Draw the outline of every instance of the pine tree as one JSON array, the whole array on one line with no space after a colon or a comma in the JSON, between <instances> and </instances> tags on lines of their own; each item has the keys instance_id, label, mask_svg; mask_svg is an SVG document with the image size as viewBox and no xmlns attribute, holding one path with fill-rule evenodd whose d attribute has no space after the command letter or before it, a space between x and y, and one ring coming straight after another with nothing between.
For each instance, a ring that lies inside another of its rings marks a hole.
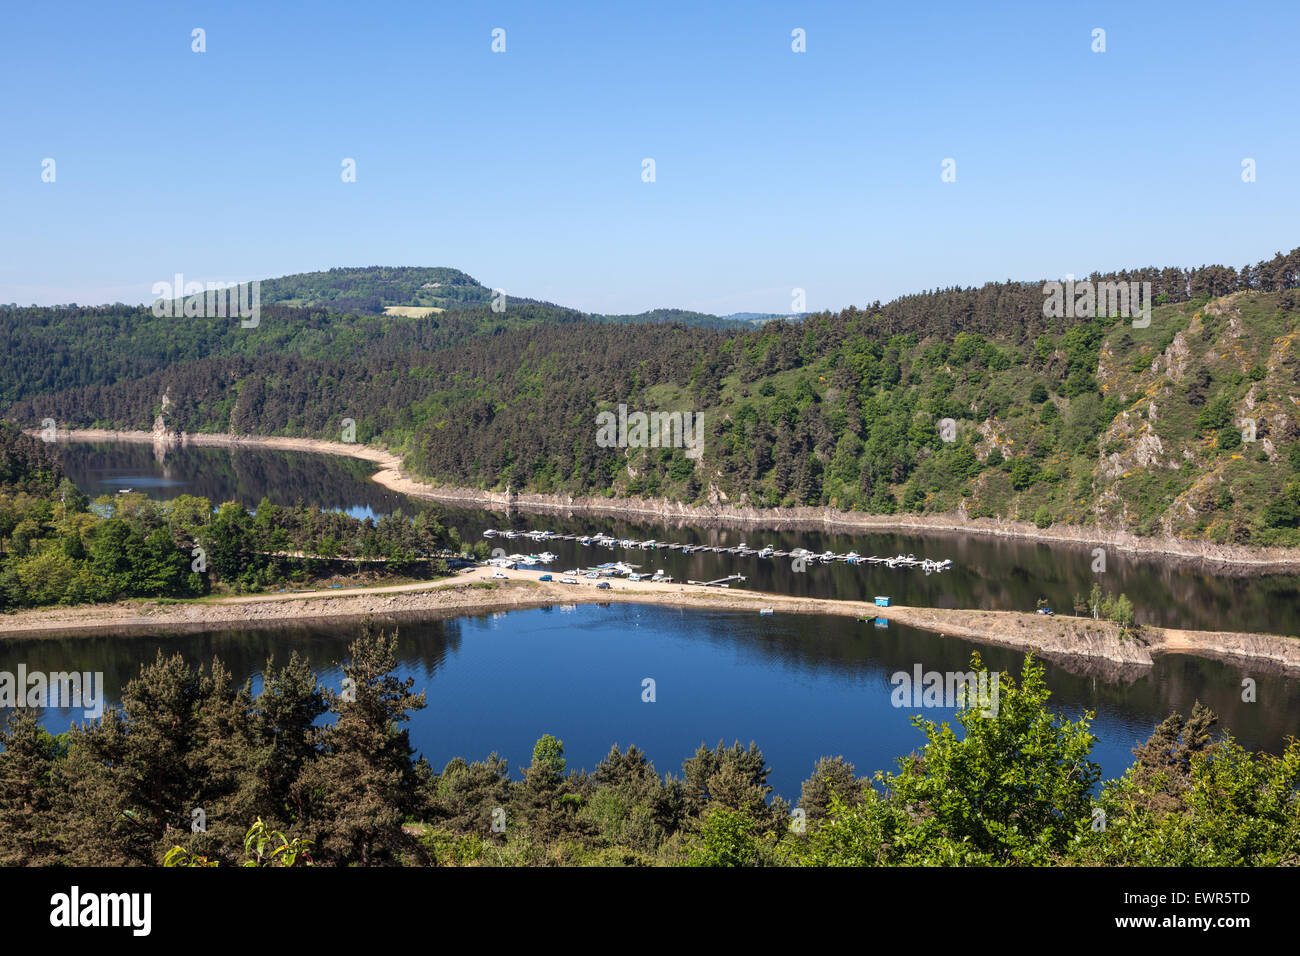
<instances>
[{"instance_id":1,"label":"pine tree","mask_svg":"<svg viewBox=\"0 0 1300 956\"><path fill-rule=\"evenodd\" d=\"M321 734L315 723L329 708L309 661L294 650L283 667L277 668L270 658L263 672L263 689L256 701L253 717L255 745L252 768L258 790L256 815L268 821L288 824L297 820L304 812L294 786L305 766L316 756Z\"/></svg>"},{"instance_id":2,"label":"pine tree","mask_svg":"<svg viewBox=\"0 0 1300 956\"><path fill-rule=\"evenodd\" d=\"M854 766L841 756L833 757L823 757L817 761L813 775L803 782L798 807L805 811L807 822L812 823L826 818L832 796L838 797L846 806L855 806L861 803L864 783L856 778Z\"/></svg>"},{"instance_id":3,"label":"pine tree","mask_svg":"<svg viewBox=\"0 0 1300 956\"><path fill-rule=\"evenodd\" d=\"M47 864L55 861L57 838L51 811L53 800L51 779L58 746L55 740L40 724L36 711L24 708L13 712L4 728L0 730L0 799L0 866L25 866Z\"/></svg>"},{"instance_id":4,"label":"pine tree","mask_svg":"<svg viewBox=\"0 0 1300 956\"><path fill-rule=\"evenodd\" d=\"M535 744L530 765L522 769L524 774L523 782L516 785L512 803L514 811L513 816L532 838L547 844L553 843L564 837L576 835L581 828L576 816L579 800L565 775L566 762L564 756L563 742L546 733Z\"/></svg>"},{"instance_id":5,"label":"pine tree","mask_svg":"<svg viewBox=\"0 0 1300 956\"><path fill-rule=\"evenodd\" d=\"M349 648L349 661L340 665L346 681L342 693L327 691L328 708L338 719L322 733L322 755L306 767L295 787L295 798L303 806L303 821L320 850L320 858L339 864L382 865L398 863L415 848L414 840L402 830L403 821L427 809L427 786L432 777L425 761L415 762L408 731L399 725L409 720L408 712L425 707L425 693L411 694L414 679L400 680L392 673L397 666L397 637L383 635L367 618L361 635Z\"/></svg>"}]
</instances>

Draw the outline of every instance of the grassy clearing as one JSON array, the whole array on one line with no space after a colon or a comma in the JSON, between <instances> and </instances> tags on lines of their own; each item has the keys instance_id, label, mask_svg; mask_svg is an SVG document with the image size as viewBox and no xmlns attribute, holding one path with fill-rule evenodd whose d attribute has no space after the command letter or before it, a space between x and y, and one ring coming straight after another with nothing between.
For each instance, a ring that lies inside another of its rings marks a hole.
<instances>
[{"instance_id":1,"label":"grassy clearing","mask_svg":"<svg viewBox=\"0 0 1300 956\"><path fill-rule=\"evenodd\" d=\"M435 313L440 313L446 310L438 307L394 306L387 306L384 310L385 315L409 318L422 318Z\"/></svg>"}]
</instances>

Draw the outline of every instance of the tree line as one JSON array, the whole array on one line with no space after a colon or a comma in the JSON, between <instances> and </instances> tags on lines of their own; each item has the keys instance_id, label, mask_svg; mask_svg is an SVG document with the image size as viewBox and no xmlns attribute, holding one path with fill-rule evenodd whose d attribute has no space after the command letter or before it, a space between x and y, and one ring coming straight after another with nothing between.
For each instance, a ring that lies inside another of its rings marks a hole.
<instances>
[{"instance_id":1,"label":"tree line","mask_svg":"<svg viewBox=\"0 0 1300 956\"><path fill-rule=\"evenodd\" d=\"M1245 751L1202 705L1162 721L1122 777L1103 782L1092 751L1091 712L1074 721L1050 710L1042 665L1027 655L1020 676L1001 674L997 716L982 717L977 702L959 709L960 736L949 724L913 718L925 741L891 771L863 777L843 758L822 758L802 786L796 806L771 793L766 760L757 745L701 746L677 774L660 775L642 750L614 746L590 773L568 768L562 741L546 733L517 777L497 753L474 763L458 757L437 772L413 749L405 723L427 700L395 675L397 641L366 624L342 663L340 689L323 687L301 656L265 664L261 693L235 684L219 660L197 667L160 651L99 721L51 736L31 709L14 711L0 737L0 862L10 865L225 865L262 861L280 851L313 865L684 865L705 866L1080 865L1243 866L1300 864L1300 742L1292 739L1280 756Z\"/></svg>"},{"instance_id":2,"label":"tree line","mask_svg":"<svg viewBox=\"0 0 1300 956\"><path fill-rule=\"evenodd\" d=\"M456 529L446 529L428 509L409 519L401 513L365 520L314 506L279 506L265 500L252 512L230 501L215 508L207 498L185 495L169 502L157 503L139 494L105 496L94 503L65 477L51 446L0 423L0 609L108 601L131 597L194 597L219 589L239 592L288 583L304 583L343 568L371 568L382 558L384 573L424 576L447 573L444 552L460 553L462 546Z\"/></svg>"},{"instance_id":3,"label":"tree line","mask_svg":"<svg viewBox=\"0 0 1300 956\"><path fill-rule=\"evenodd\" d=\"M1013 282L906 297L886 305L824 313L733 332L669 325L608 325L538 306L398 320L320 314L300 329L270 325L219 354L167 363L137 377L23 397L9 411L15 420L147 429L160 419L171 430L340 438L344 418L356 422L356 439L404 452L407 468L440 484L561 494L668 498L689 503L824 507L881 514L953 512L1049 524L1109 522L1136 531L1257 545L1300 544L1300 460L1293 454L1300 424L1285 395L1300 375L1295 350L1283 347L1300 321L1295 275L1300 250L1244 269L1132 270L1093 278L1161 283L1151 327L1138 329L1119 317L1044 317L1042 286ZM621 403L642 409L694 411L707 423L703 453L697 460L681 448L602 448L595 445L596 415ZM1208 296L1228 287L1241 292L1230 321ZM1157 467L1149 461L1150 431L1169 452ZM1243 415L1259 426L1249 449L1238 436Z\"/></svg>"}]
</instances>

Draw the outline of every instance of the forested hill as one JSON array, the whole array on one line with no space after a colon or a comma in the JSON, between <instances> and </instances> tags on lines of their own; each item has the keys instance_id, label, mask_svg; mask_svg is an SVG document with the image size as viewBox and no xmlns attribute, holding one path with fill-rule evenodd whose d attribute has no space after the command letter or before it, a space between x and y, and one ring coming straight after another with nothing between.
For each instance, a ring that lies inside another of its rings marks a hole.
<instances>
[{"instance_id":1,"label":"forested hill","mask_svg":"<svg viewBox=\"0 0 1300 956\"><path fill-rule=\"evenodd\" d=\"M486 287L464 272L449 268L377 267L338 268L320 272L298 274L263 281L261 290L262 302L373 315L389 313L410 316L461 309L491 306L499 291ZM719 328L734 328L737 322L751 322L771 317L748 314L738 319L688 310L661 308L637 314L585 314L591 320L624 323L672 323ZM521 304L549 307L565 314L576 310L517 294L517 290L499 290L505 297L504 307Z\"/></svg>"},{"instance_id":2,"label":"forested hill","mask_svg":"<svg viewBox=\"0 0 1300 956\"><path fill-rule=\"evenodd\" d=\"M261 290L262 302L311 307L318 306L334 311L382 314L388 306L423 306L442 309L490 304L493 292L462 271L448 268L388 267L366 267L362 268L340 268L263 280Z\"/></svg>"},{"instance_id":3,"label":"forested hill","mask_svg":"<svg viewBox=\"0 0 1300 956\"><path fill-rule=\"evenodd\" d=\"M507 295L504 311L492 309L492 291L455 269L339 269L267 280L261 286L261 313L256 329L244 329L236 318L155 316L150 307L123 305L44 307L0 306L0 409L31 396L137 379L160 369L205 358L276 354L321 359L446 347L476 336L494 336L514 329L592 321L620 324L667 324L726 329L748 328L763 321L752 316L732 319L675 309L661 309L635 315L591 315L552 304Z\"/></svg>"},{"instance_id":4,"label":"forested hill","mask_svg":"<svg viewBox=\"0 0 1300 956\"><path fill-rule=\"evenodd\" d=\"M814 505L873 512L951 512L1170 533L1215 541L1300 544L1300 358L1291 344L1300 327L1300 249L1244 269L1140 270L1112 277L1121 281L1151 281L1157 304L1145 328L1119 318L1045 317L1042 283L1002 283L909 296L888 304L729 331L670 325L592 323L578 314L524 304L498 315L480 307L410 319L270 307L258 329L213 328L196 319L105 330L94 311L44 310L29 327L5 318L11 346L0 363L28 363L30 378L1 380L20 394L9 415L28 428L51 416L62 425L149 428L160 414L169 429L339 437L342 418L355 420L358 441L375 440L408 453L408 466L442 483L504 489L670 497L689 502ZM699 412L705 421L703 454L696 460L679 448L603 448L596 443L596 414L622 403L632 410ZM44 363L22 337L41 332L50 344ZM71 348L67 322L72 320L96 347ZM942 419L954 420L950 442L940 433Z\"/></svg>"}]
</instances>

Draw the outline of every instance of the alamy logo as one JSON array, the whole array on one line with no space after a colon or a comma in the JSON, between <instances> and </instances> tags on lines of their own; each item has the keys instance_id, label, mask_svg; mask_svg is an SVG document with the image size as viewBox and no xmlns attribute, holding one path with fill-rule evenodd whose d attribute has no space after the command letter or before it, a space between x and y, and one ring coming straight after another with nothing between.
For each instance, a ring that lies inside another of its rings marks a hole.
<instances>
[{"instance_id":1,"label":"alamy logo","mask_svg":"<svg viewBox=\"0 0 1300 956\"><path fill-rule=\"evenodd\" d=\"M1134 318L1132 328L1148 328L1151 322L1152 295L1151 282L1103 282L1095 284L1089 280L1076 281L1070 276L1064 283L1055 281L1045 283L1042 290L1045 296L1043 315L1048 318L1070 317L1075 318L1110 317Z\"/></svg>"},{"instance_id":2,"label":"alamy logo","mask_svg":"<svg viewBox=\"0 0 1300 956\"><path fill-rule=\"evenodd\" d=\"M896 708L964 707L978 708L981 717L996 718L999 708L1000 690L999 686L1000 672L941 672L935 671L923 672L922 665L917 663L911 674L904 671L894 672L889 682L895 686L891 694L891 703Z\"/></svg>"},{"instance_id":3,"label":"alamy logo","mask_svg":"<svg viewBox=\"0 0 1300 956\"><path fill-rule=\"evenodd\" d=\"M223 282L186 282L182 274L177 273L172 284L164 281L153 284L151 292L156 297L151 310L155 317L194 317L213 318L240 317L242 328L256 328L260 323L260 280L247 283Z\"/></svg>"},{"instance_id":4,"label":"alamy logo","mask_svg":"<svg viewBox=\"0 0 1300 956\"><path fill-rule=\"evenodd\" d=\"M51 907L50 926L65 928L88 927L130 927L134 936L149 936L151 929L151 893L82 893L77 885L73 885L68 893L56 893L50 899Z\"/></svg>"},{"instance_id":5,"label":"alamy logo","mask_svg":"<svg viewBox=\"0 0 1300 956\"><path fill-rule=\"evenodd\" d=\"M82 709L84 717L89 719L102 717L104 709L103 689L104 677L103 672L54 672L28 671L25 664L19 664L16 672L0 671L0 708L33 708Z\"/></svg>"},{"instance_id":6,"label":"alamy logo","mask_svg":"<svg viewBox=\"0 0 1300 956\"><path fill-rule=\"evenodd\" d=\"M702 450L704 435L704 418L702 413L680 412L653 412L648 414L639 411L629 414L625 404L619 404L617 415L611 411L600 412L596 419L597 428L596 445L602 448L661 448L686 448L688 456L698 457Z\"/></svg>"}]
</instances>

